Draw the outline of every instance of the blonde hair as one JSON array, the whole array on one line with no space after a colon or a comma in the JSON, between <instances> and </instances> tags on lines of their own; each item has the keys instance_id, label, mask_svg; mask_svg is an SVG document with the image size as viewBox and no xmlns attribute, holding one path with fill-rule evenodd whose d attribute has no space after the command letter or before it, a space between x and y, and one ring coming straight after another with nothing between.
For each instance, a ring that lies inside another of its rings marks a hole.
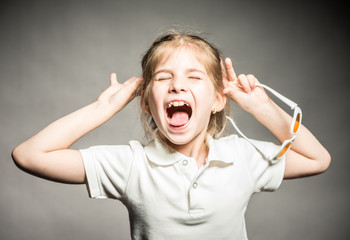
<instances>
[{"instance_id":1,"label":"blonde hair","mask_svg":"<svg viewBox=\"0 0 350 240\"><path fill-rule=\"evenodd\" d=\"M169 30L156 39L143 57L141 62L142 66L143 83L140 87L139 94L141 97L140 102L142 111L142 115L147 133L152 135L156 132L157 127L152 117L149 112L148 99L152 85L152 81L154 77L154 73L156 68L160 62L166 60L170 55L181 47L185 47L192 51L198 58L205 68L217 92L222 92L223 88L223 74L222 59L219 50L207 41L197 35L194 35L190 33L184 33L174 30ZM207 132L215 138L219 137L222 133L226 125L226 115L229 115L229 107L227 103L223 110L211 115Z\"/></svg>"}]
</instances>

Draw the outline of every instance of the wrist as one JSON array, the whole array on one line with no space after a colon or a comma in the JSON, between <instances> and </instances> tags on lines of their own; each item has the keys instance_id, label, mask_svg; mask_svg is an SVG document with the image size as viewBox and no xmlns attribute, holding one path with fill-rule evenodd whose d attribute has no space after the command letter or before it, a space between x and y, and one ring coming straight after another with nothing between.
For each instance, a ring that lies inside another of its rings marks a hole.
<instances>
[{"instance_id":1,"label":"wrist","mask_svg":"<svg viewBox=\"0 0 350 240\"><path fill-rule=\"evenodd\" d=\"M275 103L271 100L269 102L257 108L253 115L257 120L258 121L273 133L279 140L284 139L290 137L289 128L290 128L291 116L287 113Z\"/></svg>"},{"instance_id":2,"label":"wrist","mask_svg":"<svg viewBox=\"0 0 350 240\"><path fill-rule=\"evenodd\" d=\"M115 114L121 110L121 108L115 104L114 104L109 101L105 101L97 100L91 104L95 111L96 111L103 116L107 116L111 117Z\"/></svg>"},{"instance_id":3,"label":"wrist","mask_svg":"<svg viewBox=\"0 0 350 240\"><path fill-rule=\"evenodd\" d=\"M284 111L277 106L272 100L270 100L265 103L258 106L252 109L250 113L260 122L261 122L265 119L269 119L273 116L279 115L281 110Z\"/></svg>"}]
</instances>

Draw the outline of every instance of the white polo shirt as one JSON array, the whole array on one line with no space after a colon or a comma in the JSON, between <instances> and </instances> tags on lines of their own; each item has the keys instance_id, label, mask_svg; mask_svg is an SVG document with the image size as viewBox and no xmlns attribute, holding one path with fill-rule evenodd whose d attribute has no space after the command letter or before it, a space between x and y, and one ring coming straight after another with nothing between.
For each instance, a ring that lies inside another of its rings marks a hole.
<instances>
[{"instance_id":1,"label":"white polo shirt","mask_svg":"<svg viewBox=\"0 0 350 240\"><path fill-rule=\"evenodd\" d=\"M91 198L112 198L121 200L129 210L131 233L133 239L174 239L179 240L192 239L247 239L244 216L249 199L254 192L275 190L280 184L283 178L285 162L284 158L274 165L270 165L247 141L234 135L216 140L209 138L209 154L205 165L198 169L195 159L169 149L161 140L156 139L146 146L137 141L130 141L129 145L109 146L96 146L81 150L86 171L88 192ZM279 149L274 144L260 141L254 141L265 153L270 154Z\"/></svg>"}]
</instances>

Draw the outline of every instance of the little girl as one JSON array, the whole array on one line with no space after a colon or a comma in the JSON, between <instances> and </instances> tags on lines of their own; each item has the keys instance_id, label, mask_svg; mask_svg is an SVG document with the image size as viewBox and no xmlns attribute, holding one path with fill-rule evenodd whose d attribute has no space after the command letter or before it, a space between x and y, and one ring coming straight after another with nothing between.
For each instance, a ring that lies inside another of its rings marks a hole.
<instances>
[{"instance_id":1,"label":"little girl","mask_svg":"<svg viewBox=\"0 0 350 240\"><path fill-rule=\"evenodd\" d=\"M68 183L83 183L87 185L90 197L95 198L115 198L123 202L129 211L132 239L247 239L244 216L249 199L254 192L275 190L280 184L283 178L294 178L318 174L329 168L330 156L327 151L309 131L301 123L301 110L292 102L269 89L296 111L293 119L270 99L264 90L265 86L260 84L254 76L242 74L236 77L230 58L223 61L217 49L203 39L194 35L171 32L165 34L156 40L142 59L143 78L133 77L122 84L118 83L115 72L110 77L110 85L95 102L54 122L14 149L13 158L19 167L31 173L51 180ZM78 139L107 121L138 94L147 129L154 135L153 140L145 146L138 141L130 141L129 145L113 146L96 146L81 150L68 149ZM225 128L229 107L227 103L231 99L265 126L284 144L280 147L270 143L242 138L235 135L218 138Z\"/></svg>"}]
</instances>

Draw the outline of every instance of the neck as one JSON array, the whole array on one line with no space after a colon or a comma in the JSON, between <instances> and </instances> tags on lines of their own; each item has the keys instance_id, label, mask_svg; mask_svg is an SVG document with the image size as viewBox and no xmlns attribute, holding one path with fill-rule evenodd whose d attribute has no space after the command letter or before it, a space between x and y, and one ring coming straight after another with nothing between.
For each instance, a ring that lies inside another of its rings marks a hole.
<instances>
[{"instance_id":1,"label":"neck","mask_svg":"<svg viewBox=\"0 0 350 240\"><path fill-rule=\"evenodd\" d=\"M209 150L209 146L207 140L207 134L206 132L202 132L189 142L185 144L179 145L173 143L167 140L166 141L167 145L169 146L176 151L181 153L189 157L191 157L195 159L198 167L199 168L206 163L206 159L208 155Z\"/></svg>"}]
</instances>

